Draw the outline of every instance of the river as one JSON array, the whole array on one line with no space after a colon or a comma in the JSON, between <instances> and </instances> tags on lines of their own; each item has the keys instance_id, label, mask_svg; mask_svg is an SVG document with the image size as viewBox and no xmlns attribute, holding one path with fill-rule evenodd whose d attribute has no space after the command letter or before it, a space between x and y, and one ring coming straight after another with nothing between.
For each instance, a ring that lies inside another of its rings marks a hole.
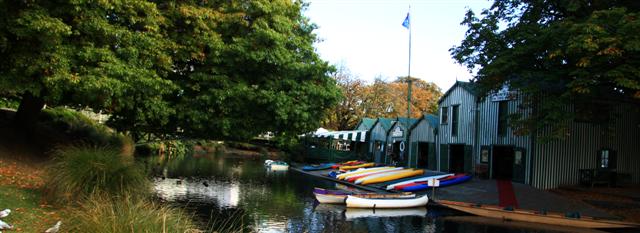
<instances>
[{"instance_id":1,"label":"river","mask_svg":"<svg viewBox=\"0 0 640 233\"><path fill-rule=\"evenodd\" d=\"M241 228L246 232L520 232L558 232L567 230L553 228L533 229L534 226L506 223L467 216L454 211L436 208L419 208L404 210L385 210L347 209L342 206L317 204L312 193L314 187L336 189L336 183L292 171L280 172L266 171L262 160L258 160L207 154L176 156L170 159L162 157L151 157L144 159L147 168L153 174L155 191L160 199L191 211L203 227L215 230L236 229Z\"/></svg>"}]
</instances>

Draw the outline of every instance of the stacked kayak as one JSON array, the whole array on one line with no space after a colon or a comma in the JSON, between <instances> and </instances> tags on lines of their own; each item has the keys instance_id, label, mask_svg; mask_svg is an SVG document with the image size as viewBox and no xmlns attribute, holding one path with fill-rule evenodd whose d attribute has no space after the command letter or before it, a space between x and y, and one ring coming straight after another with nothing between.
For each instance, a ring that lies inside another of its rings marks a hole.
<instances>
[{"instance_id":1,"label":"stacked kayak","mask_svg":"<svg viewBox=\"0 0 640 233\"><path fill-rule=\"evenodd\" d=\"M304 166L303 165L302 170L307 171L314 171L321 170L330 169L336 164L332 163L323 163L325 164L313 165Z\"/></svg>"},{"instance_id":2,"label":"stacked kayak","mask_svg":"<svg viewBox=\"0 0 640 233\"><path fill-rule=\"evenodd\" d=\"M366 163L365 161L353 160L351 161L349 161L341 163L334 164L331 168L335 168L334 169L341 167L339 166L349 166L358 165Z\"/></svg>"},{"instance_id":3,"label":"stacked kayak","mask_svg":"<svg viewBox=\"0 0 640 233\"><path fill-rule=\"evenodd\" d=\"M439 187L444 187L465 182L471 179L471 176L463 174L456 174L458 175L444 177L439 179L440 183ZM407 184L399 185L395 186L394 189L399 190L410 192L424 190L430 187L427 182L428 181L423 181L419 182L415 182Z\"/></svg>"},{"instance_id":4,"label":"stacked kayak","mask_svg":"<svg viewBox=\"0 0 640 233\"><path fill-rule=\"evenodd\" d=\"M361 181L360 184L366 185L368 184L372 184L385 182L400 179L424 174L424 170L420 169L416 170L412 169L405 169L397 172L393 172L381 176L371 177ZM356 183L358 182L357 180Z\"/></svg>"},{"instance_id":5,"label":"stacked kayak","mask_svg":"<svg viewBox=\"0 0 640 233\"><path fill-rule=\"evenodd\" d=\"M439 179L455 175L453 174L446 174L442 175L435 175L417 178L401 182L394 183L389 185L387 185L386 189L388 190L392 190L400 186L404 187L408 184L410 184L420 182L427 182L428 180L435 179Z\"/></svg>"},{"instance_id":6,"label":"stacked kayak","mask_svg":"<svg viewBox=\"0 0 640 233\"><path fill-rule=\"evenodd\" d=\"M361 168L374 167L375 165L375 163L362 163L364 164L354 165L341 166L340 165L339 170L343 171L347 171Z\"/></svg>"}]
</instances>

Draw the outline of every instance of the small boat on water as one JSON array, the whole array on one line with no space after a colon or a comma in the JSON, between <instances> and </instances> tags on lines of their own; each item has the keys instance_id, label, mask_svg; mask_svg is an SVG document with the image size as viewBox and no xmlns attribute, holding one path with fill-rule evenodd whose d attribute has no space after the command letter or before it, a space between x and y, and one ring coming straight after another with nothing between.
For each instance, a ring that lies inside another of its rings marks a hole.
<instances>
[{"instance_id":1,"label":"small boat on water","mask_svg":"<svg viewBox=\"0 0 640 233\"><path fill-rule=\"evenodd\" d=\"M458 175L446 177L441 179L439 187L444 187L461 183L465 182L471 179L472 178L471 176L462 174L458 174ZM415 183L402 187L403 186L397 187L395 189L400 190L410 192L418 191L426 189L430 187L427 182L418 182L420 183Z\"/></svg>"},{"instance_id":2,"label":"small boat on water","mask_svg":"<svg viewBox=\"0 0 640 233\"><path fill-rule=\"evenodd\" d=\"M587 228L640 228L640 224L636 223L627 222L590 217L577 214L564 214L553 212L542 212L510 208L506 209L498 206L488 205L481 205L462 202L458 202L442 200L438 200L437 203L444 206L464 212L480 216L500 219L535 223Z\"/></svg>"},{"instance_id":3,"label":"small boat on water","mask_svg":"<svg viewBox=\"0 0 640 233\"><path fill-rule=\"evenodd\" d=\"M419 196L421 197L405 198L368 198L348 195L345 201L348 208L375 208L373 209L382 208L407 208L427 206L426 205L429 199L427 195Z\"/></svg>"},{"instance_id":4,"label":"small boat on water","mask_svg":"<svg viewBox=\"0 0 640 233\"><path fill-rule=\"evenodd\" d=\"M268 166L269 169L273 171L283 171L288 170L289 166L286 162L280 161L272 161Z\"/></svg>"},{"instance_id":5,"label":"small boat on water","mask_svg":"<svg viewBox=\"0 0 640 233\"><path fill-rule=\"evenodd\" d=\"M302 170L307 171L314 171L321 170L330 169L336 164L332 163L322 163L324 164L312 165L304 166L303 165Z\"/></svg>"},{"instance_id":6,"label":"small boat on water","mask_svg":"<svg viewBox=\"0 0 640 233\"><path fill-rule=\"evenodd\" d=\"M417 169L419 170L408 171L392 174L385 176L379 177L372 179L368 179L362 182L361 184L365 185L369 184L380 183L399 179L404 178L411 177L419 175L423 175L424 171L423 169Z\"/></svg>"},{"instance_id":7,"label":"small boat on water","mask_svg":"<svg viewBox=\"0 0 640 233\"><path fill-rule=\"evenodd\" d=\"M318 188L314 188L314 194L319 203L326 204L344 204L347 197L349 195L365 198L408 198L415 197L415 194L411 193L399 193L383 194L367 192L365 193L356 193L348 192L341 190L330 190Z\"/></svg>"},{"instance_id":8,"label":"small boat on water","mask_svg":"<svg viewBox=\"0 0 640 233\"><path fill-rule=\"evenodd\" d=\"M382 217L403 217L408 216L425 217L427 214L427 209L424 207L417 207L415 208L389 209L375 209L353 208L347 208L345 212L345 216L347 220L350 220L359 218Z\"/></svg>"}]
</instances>

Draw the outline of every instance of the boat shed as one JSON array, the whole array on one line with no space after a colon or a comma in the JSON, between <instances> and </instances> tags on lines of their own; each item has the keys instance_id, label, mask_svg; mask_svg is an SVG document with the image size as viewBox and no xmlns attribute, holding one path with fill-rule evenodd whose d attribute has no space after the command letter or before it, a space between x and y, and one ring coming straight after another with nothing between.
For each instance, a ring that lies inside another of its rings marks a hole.
<instances>
[{"instance_id":1,"label":"boat shed","mask_svg":"<svg viewBox=\"0 0 640 233\"><path fill-rule=\"evenodd\" d=\"M436 139L436 150L439 171L475 173L479 178L505 179L530 185L536 188L549 189L565 185L585 184L590 185L599 184L614 185L624 183L640 184L640 114L640 103L631 101L594 100L583 103L573 103L565 107L567 113L573 113L576 117L573 121L567 122L566 135L563 139L550 139L552 128L543 128L524 135L517 135L509 125L509 116L515 112L526 116L531 109L523 107L522 94L506 86L496 92L481 97L475 92L473 83L457 82L443 95L439 102L440 108ZM595 105L602 105L600 112L592 118L586 119L580 116L591 116L594 114L580 114L586 107L580 105ZM424 131L413 129L410 134ZM427 160L427 168L431 168Z\"/></svg>"},{"instance_id":2,"label":"boat shed","mask_svg":"<svg viewBox=\"0 0 640 233\"><path fill-rule=\"evenodd\" d=\"M409 140L410 144L409 155L409 167L424 168L431 170L437 170L437 156L436 152L437 140L438 118L436 115L430 114L424 114L409 130Z\"/></svg>"},{"instance_id":3,"label":"boat shed","mask_svg":"<svg viewBox=\"0 0 640 233\"><path fill-rule=\"evenodd\" d=\"M475 143L477 131L476 124L477 109L476 102L478 98L473 83L457 81L439 100L438 147L437 145L438 163L438 170L442 171L460 173L468 173L472 172L473 156L473 147Z\"/></svg>"},{"instance_id":4,"label":"boat shed","mask_svg":"<svg viewBox=\"0 0 640 233\"><path fill-rule=\"evenodd\" d=\"M387 137L386 139L387 145L387 149L385 155L384 162L391 164L395 163L400 166L409 166L409 145L408 140L409 128L418 121L418 119L412 118L404 118L398 117L392 125L387 133Z\"/></svg>"},{"instance_id":5,"label":"boat shed","mask_svg":"<svg viewBox=\"0 0 640 233\"><path fill-rule=\"evenodd\" d=\"M375 163L380 163L384 162L384 155L386 155L385 150L385 146L387 138L387 133L392 125L395 121L395 119L387 118L378 118L372 127L370 131L369 142L369 149L370 155Z\"/></svg>"}]
</instances>

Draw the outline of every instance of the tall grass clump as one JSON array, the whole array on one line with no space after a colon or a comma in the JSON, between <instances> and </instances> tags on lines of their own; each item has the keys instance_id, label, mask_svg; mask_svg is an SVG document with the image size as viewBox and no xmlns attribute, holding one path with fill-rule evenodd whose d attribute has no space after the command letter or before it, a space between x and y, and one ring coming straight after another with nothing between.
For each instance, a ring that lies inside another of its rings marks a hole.
<instances>
[{"instance_id":1,"label":"tall grass clump","mask_svg":"<svg viewBox=\"0 0 640 233\"><path fill-rule=\"evenodd\" d=\"M54 154L53 162L48 169L48 179L47 187L51 193L49 197L56 201L71 202L76 202L89 196L94 193L103 193L113 197L120 196L125 194L133 196L145 196L149 194L151 186L150 181L146 176L142 168L136 165L132 157L123 155L120 150L111 148L104 148L92 146L71 146L59 149Z\"/></svg>"},{"instance_id":2,"label":"tall grass clump","mask_svg":"<svg viewBox=\"0 0 640 233\"><path fill-rule=\"evenodd\" d=\"M70 215L68 228L68 232L118 233L143 232L177 232L181 233L196 232L200 232L193 223L190 216L181 210L156 204L148 200L124 197L115 199L111 197L100 194L93 194L78 206L70 211Z\"/></svg>"}]
</instances>

